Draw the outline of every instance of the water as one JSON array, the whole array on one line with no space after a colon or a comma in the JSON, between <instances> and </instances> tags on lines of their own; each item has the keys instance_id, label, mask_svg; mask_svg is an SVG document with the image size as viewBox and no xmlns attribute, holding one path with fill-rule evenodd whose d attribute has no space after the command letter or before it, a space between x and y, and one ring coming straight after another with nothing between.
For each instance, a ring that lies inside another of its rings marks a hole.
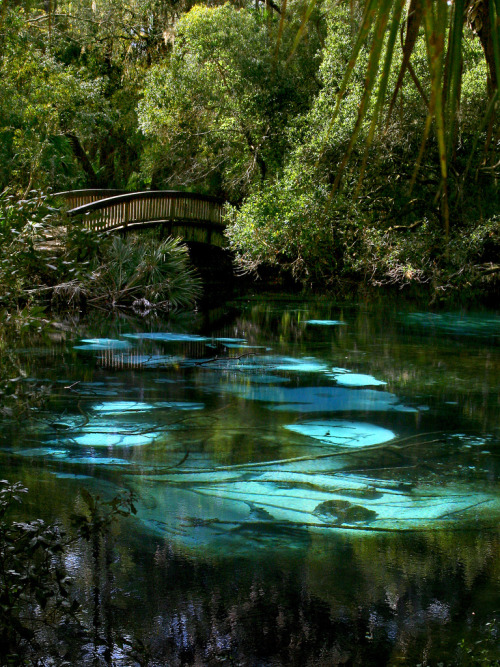
<instances>
[{"instance_id":1,"label":"water","mask_svg":"<svg viewBox=\"0 0 500 667\"><path fill-rule=\"evenodd\" d=\"M243 301L210 316L183 316L166 321L136 322L124 318L91 323L84 332L61 336L49 346L19 350L28 378L52 387L49 401L22 424L5 425L0 458L3 477L22 480L30 489L27 514L65 521L81 502L78 490L82 486L108 499L125 487L138 494L138 515L124 523L117 538L114 625L116 635L141 637L158 657L158 664L319 665L354 664L467 664L470 654L499 658L496 620L500 612L499 493L500 416L500 316L494 312L429 314L392 304L344 307L282 298ZM90 576L76 550L67 563L83 590ZM122 651L113 646L115 664L130 664Z\"/></svg>"}]
</instances>

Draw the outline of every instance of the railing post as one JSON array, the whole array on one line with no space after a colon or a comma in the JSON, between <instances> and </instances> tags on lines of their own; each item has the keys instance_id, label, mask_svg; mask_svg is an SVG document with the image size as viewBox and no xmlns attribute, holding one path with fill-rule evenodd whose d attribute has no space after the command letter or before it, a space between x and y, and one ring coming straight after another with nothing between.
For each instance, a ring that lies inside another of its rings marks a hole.
<instances>
[{"instance_id":1,"label":"railing post","mask_svg":"<svg viewBox=\"0 0 500 667\"><path fill-rule=\"evenodd\" d=\"M124 216L123 225L126 228L130 219L130 203L128 200L125 204Z\"/></svg>"}]
</instances>

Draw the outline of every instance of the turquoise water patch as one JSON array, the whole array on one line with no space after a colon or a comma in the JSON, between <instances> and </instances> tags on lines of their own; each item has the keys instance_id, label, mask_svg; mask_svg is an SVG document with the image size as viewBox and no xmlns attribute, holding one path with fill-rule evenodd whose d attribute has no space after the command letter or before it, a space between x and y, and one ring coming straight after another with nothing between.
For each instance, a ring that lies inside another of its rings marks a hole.
<instances>
[{"instance_id":1,"label":"turquoise water patch","mask_svg":"<svg viewBox=\"0 0 500 667\"><path fill-rule=\"evenodd\" d=\"M286 358L286 357L276 363L275 369L281 371L308 372L322 372L328 368L324 363L316 361L313 357L295 358Z\"/></svg>"},{"instance_id":2,"label":"turquoise water patch","mask_svg":"<svg viewBox=\"0 0 500 667\"><path fill-rule=\"evenodd\" d=\"M162 433L161 429L157 428L153 425L130 420L130 416L137 414L137 412L123 413L124 420L117 419L115 412L100 412L85 420L83 424L81 418L68 419L62 430L58 428L56 434L48 433L48 443L72 448L71 450L42 447L30 450L25 450L19 453L36 456L44 455L67 458L71 453L75 455L75 447L98 449L143 447L152 444ZM104 460L97 457L96 462Z\"/></svg>"},{"instance_id":3,"label":"turquoise water patch","mask_svg":"<svg viewBox=\"0 0 500 667\"><path fill-rule=\"evenodd\" d=\"M185 359L181 362L183 366L199 366L206 370L236 370L249 376L253 373L265 374L277 371L281 372L314 373L325 372L329 370L326 364L318 361L312 357L297 358L280 356L251 354L240 357L236 355L211 359ZM268 350L271 348L264 348Z\"/></svg>"},{"instance_id":4,"label":"turquoise water patch","mask_svg":"<svg viewBox=\"0 0 500 667\"><path fill-rule=\"evenodd\" d=\"M113 401L99 404L92 406L93 411L110 414L130 413L137 412L144 412L153 409L153 405L148 403L129 401Z\"/></svg>"},{"instance_id":5,"label":"turquoise water patch","mask_svg":"<svg viewBox=\"0 0 500 667\"><path fill-rule=\"evenodd\" d=\"M165 408L181 410L202 410L206 407L203 403L193 402L174 401L170 402L156 402L154 405L155 408Z\"/></svg>"},{"instance_id":6,"label":"turquoise water patch","mask_svg":"<svg viewBox=\"0 0 500 667\"><path fill-rule=\"evenodd\" d=\"M292 474L277 474L272 470L261 474L257 471L242 471L239 479L223 479L215 474L212 484L206 476L198 480L191 474L188 484L182 482L182 476L177 484L173 474L163 483L159 480L140 486L141 496L139 517L155 531L187 544L198 546L204 543L215 543L231 534L231 543L234 549L245 548L253 532L261 536L264 547L266 542L262 532L264 526L281 526L312 531L347 530L368 531L432 530L477 520L478 514L484 516L500 515L500 501L490 494L474 490L465 485L428 485L401 490L390 483L367 477L361 483L358 475L350 478L349 474L322 476L304 473L300 476Z\"/></svg>"},{"instance_id":7,"label":"turquoise water patch","mask_svg":"<svg viewBox=\"0 0 500 667\"><path fill-rule=\"evenodd\" d=\"M145 526L155 534L171 536L175 540L189 547L198 548L214 542L214 538L244 524L251 517L251 509L247 504L222 501L213 495L202 494L196 489L147 482L137 485L139 500L137 504L138 516ZM129 484L131 488L135 488L136 480L132 477Z\"/></svg>"},{"instance_id":8,"label":"turquoise water patch","mask_svg":"<svg viewBox=\"0 0 500 667\"><path fill-rule=\"evenodd\" d=\"M142 447L152 444L163 432L162 428L156 423L151 423L150 414L158 407L164 407L155 404L137 401L110 401L87 406L84 413L76 415L63 415L57 423L51 422L47 424L46 436L50 444L66 445L71 447L74 455L75 447L100 450L114 448L127 448ZM182 402L173 402L173 406L177 409L198 409L198 404ZM97 457L96 462L100 461L109 465L111 461L103 461L102 457ZM147 414L148 421L142 421ZM168 403L167 407L172 408L172 404ZM69 453L64 450L64 457ZM73 462L78 462L73 458Z\"/></svg>"},{"instance_id":9,"label":"turquoise water patch","mask_svg":"<svg viewBox=\"0 0 500 667\"><path fill-rule=\"evenodd\" d=\"M247 385L219 384L212 389L219 392L222 388L225 392L235 394L244 399L268 403L267 407L272 410L279 411L306 412L371 411L380 411L417 412L416 408L405 405L400 402L397 396L391 393L369 389L349 389L335 386L329 387L308 386L304 387L274 387L254 385Z\"/></svg>"},{"instance_id":10,"label":"turquoise water patch","mask_svg":"<svg viewBox=\"0 0 500 667\"><path fill-rule=\"evenodd\" d=\"M105 426L82 429L82 434L71 437L71 442L79 446L97 448L122 447L127 448L144 446L152 443L157 437L157 433L141 433L129 432L121 426L114 425L112 426Z\"/></svg>"},{"instance_id":11,"label":"turquoise water patch","mask_svg":"<svg viewBox=\"0 0 500 667\"><path fill-rule=\"evenodd\" d=\"M50 471L56 478L61 479L74 479L72 480L81 479L89 479L89 480L93 479L90 475L71 473L63 473Z\"/></svg>"},{"instance_id":12,"label":"turquoise water patch","mask_svg":"<svg viewBox=\"0 0 500 667\"><path fill-rule=\"evenodd\" d=\"M31 457L38 457L61 458L65 458L69 455L69 451L64 449L59 449L47 447L37 447L39 448L21 449L23 450L16 449L15 453L22 456Z\"/></svg>"},{"instance_id":13,"label":"turquoise water patch","mask_svg":"<svg viewBox=\"0 0 500 667\"><path fill-rule=\"evenodd\" d=\"M317 361L314 357L304 357L300 358L266 355L268 356L258 356L252 359L246 359L237 365L237 369L251 371L264 369L269 370L299 372L324 372L328 370L328 366L325 363Z\"/></svg>"},{"instance_id":14,"label":"turquoise water patch","mask_svg":"<svg viewBox=\"0 0 500 667\"><path fill-rule=\"evenodd\" d=\"M166 342L196 342L207 341L212 340L204 336L193 334L187 334L164 332L159 332L155 333L145 333L123 334L124 337L140 340L148 340Z\"/></svg>"},{"instance_id":15,"label":"turquoise water patch","mask_svg":"<svg viewBox=\"0 0 500 667\"><path fill-rule=\"evenodd\" d=\"M128 341L118 340L119 339L97 338L92 339L82 339L79 345L74 346L74 349L81 350L99 351L106 350L120 350L129 349L131 345Z\"/></svg>"},{"instance_id":16,"label":"turquoise water patch","mask_svg":"<svg viewBox=\"0 0 500 667\"><path fill-rule=\"evenodd\" d=\"M314 421L304 422L300 424L286 425L285 428L289 430L315 439L325 444L346 447L361 447L379 444L393 439L395 435L392 431L375 425L358 422L324 420L322 421Z\"/></svg>"},{"instance_id":17,"label":"turquoise water patch","mask_svg":"<svg viewBox=\"0 0 500 667\"><path fill-rule=\"evenodd\" d=\"M346 322L337 320L319 320L311 319L313 320L308 320L307 319L306 324L322 326L329 326L346 325Z\"/></svg>"},{"instance_id":18,"label":"turquoise water patch","mask_svg":"<svg viewBox=\"0 0 500 667\"><path fill-rule=\"evenodd\" d=\"M87 456L85 457L71 457L68 462L83 465L93 465L116 466L128 466L132 464L124 459L112 457Z\"/></svg>"},{"instance_id":19,"label":"turquoise water patch","mask_svg":"<svg viewBox=\"0 0 500 667\"><path fill-rule=\"evenodd\" d=\"M115 383L110 387L110 383L98 382L75 382L72 380L65 380L61 382L66 387L71 387L72 393L82 396L110 397L119 395L121 396L126 393L130 393L130 389Z\"/></svg>"},{"instance_id":20,"label":"turquoise water patch","mask_svg":"<svg viewBox=\"0 0 500 667\"><path fill-rule=\"evenodd\" d=\"M340 385L352 387L360 387L379 386L386 385L387 383L377 379L370 375L351 373L328 373L327 376L333 378Z\"/></svg>"},{"instance_id":21,"label":"turquoise water patch","mask_svg":"<svg viewBox=\"0 0 500 667\"><path fill-rule=\"evenodd\" d=\"M264 346L245 344L247 343L225 343L225 347L228 349L263 349L267 351L271 350L271 348Z\"/></svg>"},{"instance_id":22,"label":"turquoise water patch","mask_svg":"<svg viewBox=\"0 0 500 667\"><path fill-rule=\"evenodd\" d=\"M288 383L290 382L290 378L278 376L268 375L244 375L244 381L256 384L273 384Z\"/></svg>"}]
</instances>

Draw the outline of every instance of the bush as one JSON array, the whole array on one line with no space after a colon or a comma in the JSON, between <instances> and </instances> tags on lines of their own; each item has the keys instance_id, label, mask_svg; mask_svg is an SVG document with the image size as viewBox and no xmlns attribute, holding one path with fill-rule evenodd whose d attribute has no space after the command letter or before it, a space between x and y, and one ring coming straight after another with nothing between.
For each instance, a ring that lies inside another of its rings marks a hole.
<instances>
[{"instance_id":1,"label":"bush","mask_svg":"<svg viewBox=\"0 0 500 667\"><path fill-rule=\"evenodd\" d=\"M262 188L246 199L240 209L228 208L230 222L226 231L231 247L235 252L241 267L246 271L258 271L259 266L264 264L278 266L291 272L295 279L304 283L328 284L353 273L351 256L358 243L361 221L355 207L349 207L347 201L340 196L336 199L335 208L330 205L327 187L309 181L306 177L287 173L284 178Z\"/></svg>"},{"instance_id":2,"label":"bush","mask_svg":"<svg viewBox=\"0 0 500 667\"><path fill-rule=\"evenodd\" d=\"M38 191L31 191L26 199L18 199L7 189L0 193L0 282L3 288L0 298L0 304L8 307L17 306L19 302L27 302L29 298L26 290L34 285L50 284L57 276L57 259L49 252L40 252L40 247L52 236L53 230L60 224L59 211L49 205L46 195Z\"/></svg>"},{"instance_id":3,"label":"bush","mask_svg":"<svg viewBox=\"0 0 500 667\"><path fill-rule=\"evenodd\" d=\"M167 310L174 308L192 306L201 293L201 281L189 264L188 248L177 239L169 238L162 240L155 234L144 234L124 237L115 236L105 245L99 265L84 282L85 288L89 296L89 302L96 304L105 303L115 306L124 305L133 305L136 309L148 310L152 308L161 308Z\"/></svg>"}]
</instances>

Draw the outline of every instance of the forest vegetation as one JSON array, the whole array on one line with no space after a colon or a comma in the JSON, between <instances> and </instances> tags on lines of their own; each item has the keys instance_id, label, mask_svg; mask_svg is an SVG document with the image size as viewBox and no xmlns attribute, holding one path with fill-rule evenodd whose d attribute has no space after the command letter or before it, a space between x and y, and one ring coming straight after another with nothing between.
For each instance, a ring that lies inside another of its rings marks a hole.
<instances>
[{"instance_id":1,"label":"forest vegetation","mask_svg":"<svg viewBox=\"0 0 500 667\"><path fill-rule=\"evenodd\" d=\"M500 6L498 0L362 0L299 0L193 3L188 0L3 0L0 12L0 209L2 305L50 294L67 302L85 296L100 302L104 271L125 248L109 241L103 254L91 235L72 229L63 252L52 256L35 251L47 228L61 224L49 193L79 188L178 189L221 196L227 201L228 243L243 271L258 274L270 266L306 287L345 291L354 285L424 287L436 301L464 294L469 298L498 296L500 271L499 140ZM195 281L182 287L175 303L185 304L200 291ZM126 281L108 300L121 301L130 286ZM160 303L169 301L165 291L152 289Z\"/></svg>"},{"instance_id":2,"label":"forest vegetation","mask_svg":"<svg viewBox=\"0 0 500 667\"><path fill-rule=\"evenodd\" d=\"M452 299L486 299L497 306L500 289L500 215L498 185L500 174L500 0L209 0L0 0L0 331L7 324L16 334L41 333L46 306L81 309L84 305L170 308L190 306L201 294L200 280L190 266L187 248L177 241L150 233L102 238L78 224L69 225L52 194L62 191L89 188L114 188L127 191L174 189L218 196L226 200L227 240L240 270L259 277L284 276L304 288L351 295L359 286L423 291L435 302ZM101 500L85 494L65 531L37 520L19 524L16 511L25 487L0 480L0 535L4 556L0 564L0 635L11 664L40 664L37 656L50 654L74 664L84 639L101 647L100 629L111 606L112 526L135 512L132 496ZM0 335L0 419L21 419L44 402L51 389L27 379L18 354ZM64 556L75 543L86 557L92 596L84 635L75 620L79 607L64 568ZM497 634L486 637L482 664L488 664ZM471 570L477 552L467 548L462 557ZM143 645L127 648L146 664ZM18 576L34 564L33 576ZM60 644L59 630L69 645Z\"/></svg>"}]
</instances>

